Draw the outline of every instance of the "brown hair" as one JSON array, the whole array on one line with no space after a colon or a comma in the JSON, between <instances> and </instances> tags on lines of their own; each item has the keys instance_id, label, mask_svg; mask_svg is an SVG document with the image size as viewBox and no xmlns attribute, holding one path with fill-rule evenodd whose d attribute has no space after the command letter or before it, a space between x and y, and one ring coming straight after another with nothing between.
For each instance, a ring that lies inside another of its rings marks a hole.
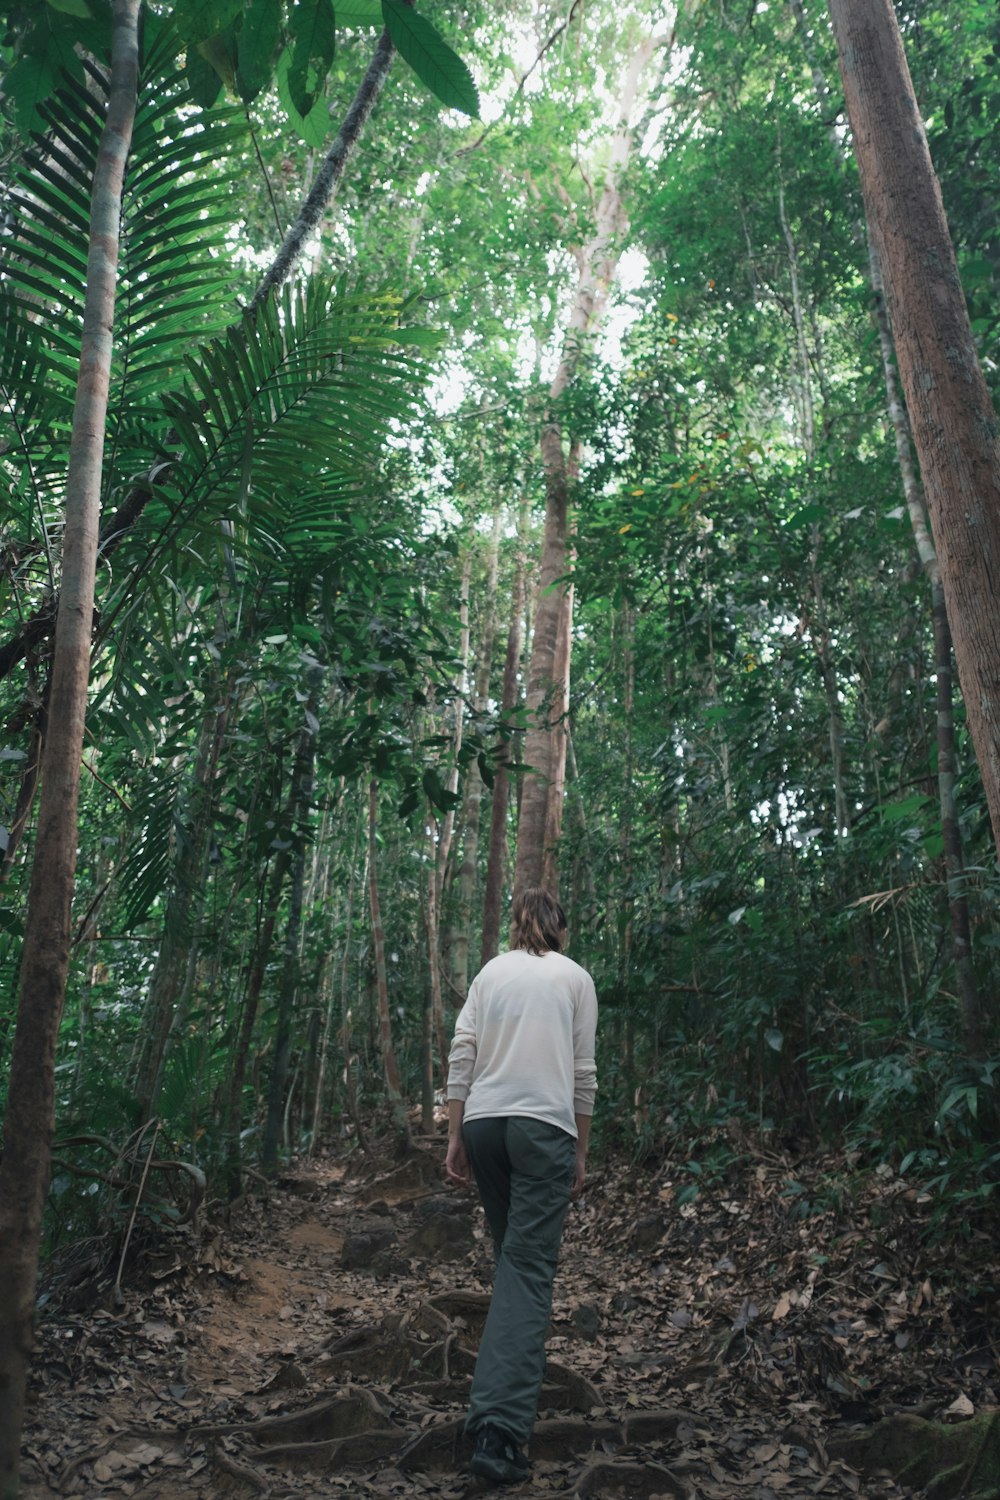
<instances>
[{"instance_id":1,"label":"brown hair","mask_svg":"<svg viewBox=\"0 0 1000 1500\"><path fill-rule=\"evenodd\" d=\"M539 956L549 951L561 951L567 924L563 908L553 895L543 887L530 887L514 897L512 916L511 946Z\"/></svg>"}]
</instances>

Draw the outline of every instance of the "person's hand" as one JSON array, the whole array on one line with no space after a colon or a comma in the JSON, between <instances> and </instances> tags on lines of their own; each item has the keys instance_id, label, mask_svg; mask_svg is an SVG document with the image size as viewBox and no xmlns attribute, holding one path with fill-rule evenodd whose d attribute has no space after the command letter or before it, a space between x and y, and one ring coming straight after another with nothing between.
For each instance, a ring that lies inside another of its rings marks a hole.
<instances>
[{"instance_id":1,"label":"person's hand","mask_svg":"<svg viewBox=\"0 0 1000 1500\"><path fill-rule=\"evenodd\" d=\"M577 1146L574 1181L571 1190L571 1199L575 1200L579 1198L584 1186L586 1174L586 1151Z\"/></svg>"},{"instance_id":2,"label":"person's hand","mask_svg":"<svg viewBox=\"0 0 1000 1500\"><path fill-rule=\"evenodd\" d=\"M458 1186L467 1189L471 1186L471 1174L467 1155L461 1135L454 1135L449 1137L445 1163L445 1171L448 1180Z\"/></svg>"}]
</instances>

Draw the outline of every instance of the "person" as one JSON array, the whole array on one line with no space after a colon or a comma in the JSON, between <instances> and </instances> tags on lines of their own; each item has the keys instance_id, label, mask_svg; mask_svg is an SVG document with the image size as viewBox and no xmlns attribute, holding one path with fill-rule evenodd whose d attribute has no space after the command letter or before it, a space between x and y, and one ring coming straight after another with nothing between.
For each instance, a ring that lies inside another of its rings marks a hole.
<instances>
[{"instance_id":1,"label":"person","mask_svg":"<svg viewBox=\"0 0 1000 1500\"><path fill-rule=\"evenodd\" d=\"M545 1367L544 1341L551 1313L552 1290L562 1230L569 1204L583 1188L596 1084L595 1053L597 999L591 974L563 953L568 930L563 909L551 893L541 887L526 889L514 899L511 950L488 962L474 980L456 1022L448 1073L449 1138L445 1167L450 1182L468 1188L473 1173L492 1235L495 1261L494 1289L473 1376L466 1430L475 1440L471 1472L496 1483L513 1483L529 1477L530 1465L523 1450L533 1429Z\"/></svg>"}]
</instances>

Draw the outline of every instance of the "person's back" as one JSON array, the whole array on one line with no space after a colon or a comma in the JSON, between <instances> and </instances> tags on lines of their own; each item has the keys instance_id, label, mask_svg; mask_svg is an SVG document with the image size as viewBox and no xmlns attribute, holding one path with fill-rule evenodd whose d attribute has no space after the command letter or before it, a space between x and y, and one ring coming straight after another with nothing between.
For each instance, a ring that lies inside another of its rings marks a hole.
<instances>
[{"instance_id":1,"label":"person's back","mask_svg":"<svg viewBox=\"0 0 1000 1500\"><path fill-rule=\"evenodd\" d=\"M532 888L514 899L513 947L480 970L458 1017L449 1060L449 1142L445 1168L450 1181L468 1187L472 1167L494 1241L497 1265L494 1293L476 1364L466 1428L476 1439L472 1471L497 1483L523 1480L531 1469L520 1447L531 1436L545 1365L544 1338L551 1311L552 1288L562 1227L569 1201L582 1190L596 1082L594 1055L597 1005L592 976L561 952L567 924L561 907L547 891Z\"/></svg>"},{"instance_id":2,"label":"person's back","mask_svg":"<svg viewBox=\"0 0 1000 1500\"><path fill-rule=\"evenodd\" d=\"M493 1115L521 1115L547 1121L576 1136L574 1103L581 1087L592 1081L593 1055L586 1056L585 1033L592 1028L596 1000L590 975L569 957L551 950L540 956L515 948L489 962L475 979L456 1027L449 1079L467 1083L464 1120Z\"/></svg>"}]
</instances>

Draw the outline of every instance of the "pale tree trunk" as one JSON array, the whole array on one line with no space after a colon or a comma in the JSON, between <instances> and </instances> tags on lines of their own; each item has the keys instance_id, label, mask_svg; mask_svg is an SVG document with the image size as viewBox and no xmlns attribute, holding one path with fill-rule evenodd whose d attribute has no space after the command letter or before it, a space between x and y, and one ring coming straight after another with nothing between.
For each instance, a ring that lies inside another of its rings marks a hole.
<instances>
[{"instance_id":1,"label":"pale tree trunk","mask_svg":"<svg viewBox=\"0 0 1000 1500\"><path fill-rule=\"evenodd\" d=\"M808 612L810 643L816 658L827 704L827 716L834 798L835 828L839 838L849 833L851 820L845 782L843 715L841 711L839 685L831 647L826 605L819 563L821 536L818 524L812 525L809 582L812 604ZM787 250L799 378L797 407L804 451L811 467L816 455L816 415L812 389L811 366L806 330L806 315L799 274L797 247L786 213L781 163L778 159L778 198L779 218Z\"/></svg>"},{"instance_id":2,"label":"pale tree trunk","mask_svg":"<svg viewBox=\"0 0 1000 1500\"><path fill-rule=\"evenodd\" d=\"M480 967L496 956L498 951L506 848L506 834L510 793L510 777L507 768L512 758L509 740L501 740L496 755L496 770L491 800L491 813L483 910ZM528 503L525 499L520 522L518 555L515 566L501 695L501 722L508 723L518 699L518 672L521 654L522 622L525 606L527 563L525 553L528 531Z\"/></svg>"},{"instance_id":3,"label":"pale tree trunk","mask_svg":"<svg viewBox=\"0 0 1000 1500\"><path fill-rule=\"evenodd\" d=\"M456 996L464 999L469 983L470 928L477 873L483 781L478 768L470 767L466 780L462 813L461 860L458 867L452 906L453 916L448 952L452 987ZM500 535L502 512L499 506L495 513L487 567L482 634L479 644L473 694L473 712L478 722L487 710L495 637Z\"/></svg>"},{"instance_id":4,"label":"pale tree trunk","mask_svg":"<svg viewBox=\"0 0 1000 1500\"><path fill-rule=\"evenodd\" d=\"M284 1121L292 1038L292 1022L298 998L301 977L300 938L306 879L306 834L313 794L313 773L316 751L316 734L312 726L318 705L318 693L310 694L307 706L308 720L299 737L294 774L294 834L296 845L293 856L289 907L283 946L283 962L278 1001L274 1053L268 1093L268 1105L262 1147L262 1165L265 1172L276 1171Z\"/></svg>"},{"instance_id":5,"label":"pale tree trunk","mask_svg":"<svg viewBox=\"0 0 1000 1500\"><path fill-rule=\"evenodd\" d=\"M76 854L79 781L87 700L104 443L109 389L122 192L137 100L139 0L114 0L112 11L112 58L108 105L92 189L86 297L68 467L59 614L55 641L38 821L21 966L19 1012L11 1066L0 1178L0 1498L16 1497L28 1361L31 1353L38 1250L49 1175L53 1126L55 1054L67 978Z\"/></svg>"},{"instance_id":6,"label":"pale tree trunk","mask_svg":"<svg viewBox=\"0 0 1000 1500\"><path fill-rule=\"evenodd\" d=\"M937 180L915 98L891 0L829 0L869 227L881 266L903 388L926 493L959 676L996 842L1000 845L1000 618L995 607L996 580L1000 577L1000 452L996 417L975 348Z\"/></svg>"},{"instance_id":7,"label":"pale tree trunk","mask_svg":"<svg viewBox=\"0 0 1000 1500\"><path fill-rule=\"evenodd\" d=\"M385 943L377 875L377 832L378 782L373 778L369 785L368 847L368 884L378 1011L378 1035L388 1102L397 1136L397 1144L401 1153L408 1151L412 1144L409 1124L394 1046L391 1015L389 1005Z\"/></svg>"},{"instance_id":8,"label":"pale tree trunk","mask_svg":"<svg viewBox=\"0 0 1000 1500\"><path fill-rule=\"evenodd\" d=\"M344 1062L343 1076L345 1096L360 1148L367 1156L368 1147L358 1102L352 1043L352 1012L350 1002L350 947L353 930L354 889L354 871L366 814L363 795L359 799L358 812L348 896L348 914L340 970L341 1028L341 1049ZM367 884L368 878L367 852L361 880L362 890Z\"/></svg>"},{"instance_id":9,"label":"pale tree trunk","mask_svg":"<svg viewBox=\"0 0 1000 1500\"><path fill-rule=\"evenodd\" d=\"M565 757L565 724L570 658L571 593L566 579L570 566L569 506L571 474L556 404L576 374L580 359L601 322L620 253L619 240L627 221L620 188L635 142L637 111L643 97L644 75L658 47L668 45L664 39L647 37L633 50L626 63L605 178L595 213L593 237L578 251L579 280L564 332L561 359L548 393L549 411L543 422L540 444L546 494L545 522L526 701L528 720L524 757L529 769L522 780L514 891L544 882L556 890L558 882L557 847L561 826Z\"/></svg>"},{"instance_id":10,"label":"pale tree trunk","mask_svg":"<svg viewBox=\"0 0 1000 1500\"><path fill-rule=\"evenodd\" d=\"M428 956L430 993L429 1047L431 1056L435 1048L443 1088L447 1080L449 1046L446 1031L442 983L441 920L443 896L455 826L454 808L448 808L439 821L428 804L426 824L429 846L425 869L425 892L424 911ZM464 707L470 643L469 610L469 589L472 557L468 552L463 563L460 598L460 646L461 678L453 709L451 763L444 788L453 795L457 792L459 776L458 759L464 733Z\"/></svg>"},{"instance_id":11,"label":"pale tree trunk","mask_svg":"<svg viewBox=\"0 0 1000 1500\"><path fill-rule=\"evenodd\" d=\"M987 1056L986 1031L982 1002L974 972L971 932L967 895L967 877L955 794L956 766L953 700L951 637L943 591L939 579L933 582L933 597L937 714L938 783L953 955L955 965L964 1047L969 1058L980 1061Z\"/></svg>"},{"instance_id":12,"label":"pale tree trunk","mask_svg":"<svg viewBox=\"0 0 1000 1500\"><path fill-rule=\"evenodd\" d=\"M264 981L273 943L282 888L291 863L290 851L286 849L279 852L263 898L264 913L254 946L247 979L246 991L232 1064L227 1107L227 1154L226 1159L227 1193L231 1201L242 1192L242 1157L241 1136L243 1093L251 1045Z\"/></svg>"},{"instance_id":13,"label":"pale tree trunk","mask_svg":"<svg viewBox=\"0 0 1000 1500\"><path fill-rule=\"evenodd\" d=\"M426 854L425 858L423 914L428 958L428 986L423 1035L425 1087L423 1093L424 1116L423 1127L426 1133L432 1128L433 1122L428 1126L426 1116L428 1094L433 1104L433 1080L435 1069L435 1054L443 1085L447 1078L448 1045L445 1032L440 944L439 893L436 858L436 820L429 810L425 819Z\"/></svg>"},{"instance_id":14,"label":"pale tree trunk","mask_svg":"<svg viewBox=\"0 0 1000 1500\"><path fill-rule=\"evenodd\" d=\"M634 931L633 852L633 815L635 662L634 651L636 616L635 607L625 598L622 604L620 623L622 663L622 693L624 749L620 795L619 836L619 858L621 877L618 959L618 996L627 996L629 992L632 944ZM640 1108L639 1087L631 1095L636 1112ZM642 1126L637 1113L634 1122L637 1136ZM711 651L711 664L714 690L714 651ZM727 796L729 791L727 774L726 779Z\"/></svg>"},{"instance_id":15,"label":"pale tree trunk","mask_svg":"<svg viewBox=\"0 0 1000 1500\"><path fill-rule=\"evenodd\" d=\"M328 1067L330 1046L336 1022L340 996L334 973L333 954L331 950L322 967L323 982L320 988L325 1001L325 1018L319 1053L309 1154L314 1154L321 1127L324 1088ZM343 904L338 905L331 933L331 939L340 925L343 929L343 940L341 970L342 975L348 959L353 921L360 822L355 822L352 848L348 868L347 892ZM327 878L324 894L324 903L329 900L333 883L333 859L327 865ZM349 1065L349 1059L345 1057L345 1066Z\"/></svg>"},{"instance_id":16,"label":"pale tree trunk","mask_svg":"<svg viewBox=\"0 0 1000 1500\"><path fill-rule=\"evenodd\" d=\"M212 710L204 719L191 787L187 837L180 842L164 920L163 936L151 982L138 1045L135 1090L143 1123L155 1113L164 1074L169 1042L190 975L190 965L196 954L197 904L202 897L215 797L214 787L232 704L230 692L223 690L222 707Z\"/></svg>"}]
</instances>

